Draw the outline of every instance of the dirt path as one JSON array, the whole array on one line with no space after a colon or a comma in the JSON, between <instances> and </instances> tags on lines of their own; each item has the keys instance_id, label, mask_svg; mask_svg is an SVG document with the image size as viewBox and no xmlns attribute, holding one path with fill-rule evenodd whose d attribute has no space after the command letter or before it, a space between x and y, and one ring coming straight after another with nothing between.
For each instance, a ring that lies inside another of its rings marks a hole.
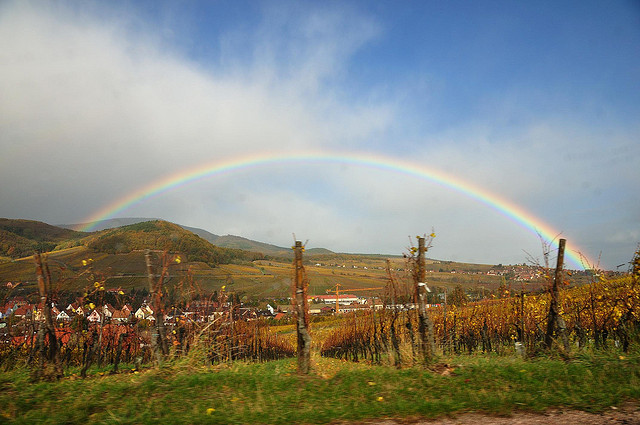
<instances>
[{"instance_id":1,"label":"dirt path","mask_svg":"<svg viewBox=\"0 0 640 425\"><path fill-rule=\"evenodd\" d=\"M551 410L544 414L525 413L521 412L516 413L509 417L498 417L475 413L467 413L451 418L443 418L432 420L388 420L365 422L361 424L370 425L396 425L400 424L425 425L475 425L479 424L494 425L544 425L548 424L569 425L640 425L640 411L637 404L629 405L613 408L601 414L596 414L580 411L558 410Z\"/></svg>"}]
</instances>

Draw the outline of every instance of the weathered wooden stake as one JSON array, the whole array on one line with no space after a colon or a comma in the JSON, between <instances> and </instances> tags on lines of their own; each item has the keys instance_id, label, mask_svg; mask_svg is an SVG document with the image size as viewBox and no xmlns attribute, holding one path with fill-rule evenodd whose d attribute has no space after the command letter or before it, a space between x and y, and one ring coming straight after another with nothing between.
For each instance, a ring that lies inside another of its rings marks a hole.
<instances>
[{"instance_id":1,"label":"weathered wooden stake","mask_svg":"<svg viewBox=\"0 0 640 425\"><path fill-rule=\"evenodd\" d=\"M55 324L52 317L51 305L53 301L51 276L46 259L43 259L40 253L36 253L34 256L40 299L43 306L43 312L44 320L39 324L38 337L38 344L40 355L39 368L34 377L37 381L40 377L60 379L63 374L60 358L60 352L55 331ZM51 374L45 370L45 359L48 360L48 364L52 366ZM45 338L48 338L49 348L47 353L45 347Z\"/></svg>"},{"instance_id":2,"label":"weathered wooden stake","mask_svg":"<svg viewBox=\"0 0 640 425\"><path fill-rule=\"evenodd\" d=\"M426 310L426 263L425 256L426 250L424 237L418 237L418 253L417 270L415 282L415 292L418 305L419 323L419 330L421 338L421 348L425 362L430 364L435 353L435 347L433 323L428 316Z\"/></svg>"},{"instance_id":3,"label":"weathered wooden stake","mask_svg":"<svg viewBox=\"0 0 640 425\"><path fill-rule=\"evenodd\" d=\"M524 286L521 290L520 295L520 326L521 332L520 341L526 348L527 342L526 332L525 325L525 314L524 309L525 305L524 300L525 295L524 292Z\"/></svg>"},{"instance_id":4,"label":"weathered wooden stake","mask_svg":"<svg viewBox=\"0 0 640 425\"><path fill-rule=\"evenodd\" d=\"M557 262L554 279L550 291L551 298L548 316L547 329L545 337L545 344L548 349L551 348L553 341L553 336L556 325L558 329L557 333L560 337L562 341L564 350L568 353L570 349L568 338L566 332L566 325L563 319L559 313L558 300L558 287L562 280L562 273L565 247L566 243L566 239L560 239L557 257Z\"/></svg>"},{"instance_id":5,"label":"weathered wooden stake","mask_svg":"<svg viewBox=\"0 0 640 425\"><path fill-rule=\"evenodd\" d=\"M443 336L444 340L443 347L443 351L445 354L449 352L449 348L450 348L448 332L447 325L447 289L445 286L444 292L443 315Z\"/></svg>"},{"instance_id":6,"label":"weathered wooden stake","mask_svg":"<svg viewBox=\"0 0 640 425\"><path fill-rule=\"evenodd\" d=\"M294 305L296 314L297 334L298 372L301 374L308 374L310 370L310 356L311 338L308 329L308 309L307 290L308 284L304 270L302 257L303 247L301 241L295 241L294 252L294 267L295 271L294 282Z\"/></svg>"}]
</instances>

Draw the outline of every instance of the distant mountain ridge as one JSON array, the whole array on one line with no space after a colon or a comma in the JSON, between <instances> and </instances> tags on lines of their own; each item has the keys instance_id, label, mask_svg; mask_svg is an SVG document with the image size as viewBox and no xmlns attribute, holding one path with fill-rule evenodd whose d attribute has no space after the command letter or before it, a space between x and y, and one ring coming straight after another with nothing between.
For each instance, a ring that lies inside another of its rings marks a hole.
<instances>
[{"instance_id":1,"label":"distant mountain ridge","mask_svg":"<svg viewBox=\"0 0 640 425\"><path fill-rule=\"evenodd\" d=\"M144 218L140 217L136 218L130 217L125 218L114 218L85 223L67 224L56 224L57 227L78 231L90 227L92 231L99 231L129 225L136 224L141 222L163 220L158 218Z\"/></svg>"}]
</instances>

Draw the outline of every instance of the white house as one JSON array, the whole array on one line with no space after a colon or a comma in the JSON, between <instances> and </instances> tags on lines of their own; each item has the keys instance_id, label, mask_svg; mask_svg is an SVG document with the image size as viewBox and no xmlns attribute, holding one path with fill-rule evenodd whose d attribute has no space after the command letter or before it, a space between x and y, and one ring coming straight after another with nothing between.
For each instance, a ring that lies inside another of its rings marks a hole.
<instances>
[{"instance_id":1,"label":"white house","mask_svg":"<svg viewBox=\"0 0 640 425\"><path fill-rule=\"evenodd\" d=\"M87 319L88 321L96 323L101 321L101 316L97 309L94 309L87 317Z\"/></svg>"},{"instance_id":2,"label":"white house","mask_svg":"<svg viewBox=\"0 0 640 425\"><path fill-rule=\"evenodd\" d=\"M116 310L115 309L112 305L107 303L108 304L103 305L102 309L102 313L105 317L106 318L111 318Z\"/></svg>"},{"instance_id":3,"label":"white house","mask_svg":"<svg viewBox=\"0 0 640 425\"><path fill-rule=\"evenodd\" d=\"M71 319L67 312L63 310L56 316L56 320L61 321L68 321Z\"/></svg>"},{"instance_id":4,"label":"white house","mask_svg":"<svg viewBox=\"0 0 640 425\"><path fill-rule=\"evenodd\" d=\"M148 319L150 315L151 316L152 316L154 312L153 311L148 305L144 304L135 312L134 316L139 320Z\"/></svg>"}]
</instances>

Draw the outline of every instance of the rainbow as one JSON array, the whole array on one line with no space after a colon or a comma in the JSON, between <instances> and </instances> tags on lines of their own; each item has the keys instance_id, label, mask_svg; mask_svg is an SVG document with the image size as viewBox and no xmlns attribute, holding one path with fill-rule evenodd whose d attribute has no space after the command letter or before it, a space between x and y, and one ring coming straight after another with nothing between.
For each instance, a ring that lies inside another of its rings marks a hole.
<instances>
[{"instance_id":1,"label":"rainbow","mask_svg":"<svg viewBox=\"0 0 640 425\"><path fill-rule=\"evenodd\" d=\"M99 210L83 221L84 225L79 230L92 231L96 222L113 217L137 204L141 203L150 198L193 182L254 167L269 166L276 164L323 163L334 163L367 167L411 176L430 181L456 191L480 202L502 214L531 232L538 234L548 243L553 243L560 233L544 222L511 202L495 194L452 176L447 175L437 170L402 160L366 153L337 154L322 152L289 154L263 153L208 163L172 174L151 183L132 192ZM566 249L566 257L580 269L593 263L584 253L574 249Z\"/></svg>"}]
</instances>

